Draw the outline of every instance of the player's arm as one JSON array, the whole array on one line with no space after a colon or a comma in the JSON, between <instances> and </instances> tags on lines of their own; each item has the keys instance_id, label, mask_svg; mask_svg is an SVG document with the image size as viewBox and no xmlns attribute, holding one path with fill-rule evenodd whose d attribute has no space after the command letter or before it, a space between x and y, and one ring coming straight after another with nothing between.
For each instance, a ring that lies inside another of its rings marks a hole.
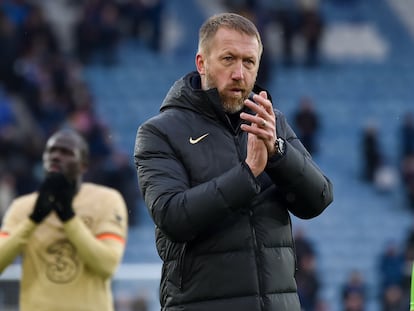
<instances>
[{"instance_id":1,"label":"player's arm","mask_svg":"<svg viewBox=\"0 0 414 311\"><path fill-rule=\"evenodd\" d=\"M22 221L12 232L9 231L10 225L4 225L0 232L0 273L2 273L6 267L10 265L14 260L21 252L36 227L35 223L27 218ZM5 218L4 224L8 223L7 222L7 218Z\"/></svg>"},{"instance_id":2,"label":"player's arm","mask_svg":"<svg viewBox=\"0 0 414 311\"><path fill-rule=\"evenodd\" d=\"M89 269L101 276L107 278L112 276L123 255L125 244L127 221L126 205L120 193L114 190L105 196L100 198L102 211L99 222L99 228L96 232L101 233L97 236L90 230L76 214L73 208L72 203L75 192L75 184L71 182L62 174L55 174L54 203L53 207L62 223L68 239L76 248L80 257Z\"/></svg>"},{"instance_id":3,"label":"player's arm","mask_svg":"<svg viewBox=\"0 0 414 311\"><path fill-rule=\"evenodd\" d=\"M103 277L108 278L112 276L121 260L125 247L125 235L112 232L106 232L94 237L93 234L80 218L76 216L64 223L64 229L67 235L67 237L76 248L80 257L89 269L102 276Z\"/></svg>"},{"instance_id":4,"label":"player's arm","mask_svg":"<svg viewBox=\"0 0 414 311\"><path fill-rule=\"evenodd\" d=\"M53 177L47 176L40 186L36 199L33 206L33 201L27 199L27 197L18 199L13 202L6 213L0 233L0 273L19 255L26 244L29 238L37 226L39 224L48 216L52 209L51 202L49 199L51 189L54 183ZM26 209L29 205L31 210L29 215L25 217Z\"/></svg>"}]
</instances>

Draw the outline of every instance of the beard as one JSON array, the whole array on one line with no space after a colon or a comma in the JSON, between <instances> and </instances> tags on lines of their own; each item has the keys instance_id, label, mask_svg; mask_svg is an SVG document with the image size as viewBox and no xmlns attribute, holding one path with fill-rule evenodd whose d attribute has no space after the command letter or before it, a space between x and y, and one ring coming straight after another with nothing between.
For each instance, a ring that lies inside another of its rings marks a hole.
<instances>
[{"instance_id":1,"label":"beard","mask_svg":"<svg viewBox=\"0 0 414 311\"><path fill-rule=\"evenodd\" d=\"M243 98L238 99L230 98L223 95L222 97L220 94L220 96L223 106L224 111L227 113L233 114L237 112L241 111L244 106L244 100L248 97L246 96L241 97Z\"/></svg>"},{"instance_id":2,"label":"beard","mask_svg":"<svg viewBox=\"0 0 414 311\"><path fill-rule=\"evenodd\" d=\"M252 90L253 86L248 87L242 86L238 83L225 88L229 90L235 88L242 90L241 92L241 96L230 96L223 91L218 89L219 96L220 98L225 112L232 114L242 110L244 106L244 100L248 98L248 96ZM217 88L217 83L216 85L215 78L208 72L206 72L205 79L207 89Z\"/></svg>"}]
</instances>

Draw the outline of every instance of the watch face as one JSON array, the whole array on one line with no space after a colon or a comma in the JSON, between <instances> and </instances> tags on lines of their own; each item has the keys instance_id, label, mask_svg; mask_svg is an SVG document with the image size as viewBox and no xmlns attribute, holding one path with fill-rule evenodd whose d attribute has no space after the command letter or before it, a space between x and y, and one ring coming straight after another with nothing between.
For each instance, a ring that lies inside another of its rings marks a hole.
<instances>
[{"instance_id":1,"label":"watch face","mask_svg":"<svg viewBox=\"0 0 414 311\"><path fill-rule=\"evenodd\" d=\"M277 148L277 150L279 154L283 154L285 149L284 140L282 138L278 138L276 142Z\"/></svg>"}]
</instances>

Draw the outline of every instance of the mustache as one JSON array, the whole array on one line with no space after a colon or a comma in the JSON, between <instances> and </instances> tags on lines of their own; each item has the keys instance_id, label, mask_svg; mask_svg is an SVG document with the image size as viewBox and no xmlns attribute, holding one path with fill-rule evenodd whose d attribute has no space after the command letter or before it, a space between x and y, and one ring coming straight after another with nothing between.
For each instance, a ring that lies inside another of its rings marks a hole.
<instances>
[{"instance_id":1,"label":"mustache","mask_svg":"<svg viewBox=\"0 0 414 311\"><path fill-rule=\"evenodd\" d=\"M247 89L246 85L245 85L242 83L234 83L232 84L227 86L228 89L239 89L243 91L245 91Z\"/></svg>"}]
</instances>

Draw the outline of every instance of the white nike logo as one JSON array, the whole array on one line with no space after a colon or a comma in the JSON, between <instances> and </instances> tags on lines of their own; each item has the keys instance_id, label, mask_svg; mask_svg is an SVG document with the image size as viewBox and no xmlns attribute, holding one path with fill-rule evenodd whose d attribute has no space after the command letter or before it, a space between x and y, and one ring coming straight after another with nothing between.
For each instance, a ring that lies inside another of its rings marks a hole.
<instances>
[{"instance_id":1,"label":"white nike logo","mask_svg":"<svg viewBox=\"0 0 414 311\"><path fill-rule=\"evenodd\" d=\"M195 139L194 140L191 136L189 139L189 142L192 144L196 144L209 135L209 133L207 133L203 135Z\"/></svg>"}]
</instances>

